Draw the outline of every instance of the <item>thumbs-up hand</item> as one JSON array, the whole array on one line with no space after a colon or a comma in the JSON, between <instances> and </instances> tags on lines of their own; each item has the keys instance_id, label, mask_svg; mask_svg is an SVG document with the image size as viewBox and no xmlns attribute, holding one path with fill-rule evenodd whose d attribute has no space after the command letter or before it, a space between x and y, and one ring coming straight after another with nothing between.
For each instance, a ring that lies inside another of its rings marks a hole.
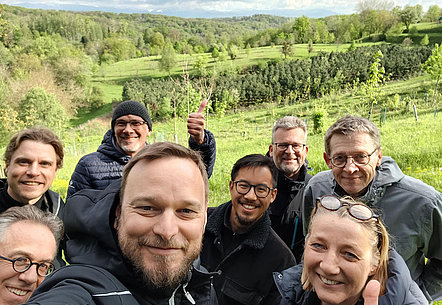
<instances>
[{"instance_id":1,"label":"thumbs-up hand","mask_svg":"<svg viewBox=\"0 0 442 305\"><path fill-rule=\"evenodd\" d=\"M364 290L362 295L364 299L364 305L378 305L378 300L380 289L380 283L376 280L370 280L367 284Z\"/></svg>"},{"instance_id":2,"label":"thumbs-up hand","mask_svg":"<svg viewBox=\"0 0 442 305\"><path fill-rule=\"evenodd\" d=\"M199 112L189 114L189 116L187 120L187 124L188 132L194 141L198 144L203 144L204 142L204 110L207 105L208 101L207 100L203 100L200 105L198 111Z\"/></svg>"}]
</instances>

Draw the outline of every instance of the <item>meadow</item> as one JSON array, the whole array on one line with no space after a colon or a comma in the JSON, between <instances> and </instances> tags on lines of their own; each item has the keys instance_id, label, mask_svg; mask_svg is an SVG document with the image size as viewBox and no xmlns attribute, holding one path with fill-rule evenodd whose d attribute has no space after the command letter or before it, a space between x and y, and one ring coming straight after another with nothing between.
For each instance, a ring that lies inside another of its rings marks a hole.
<instances>
[{"instance_id":1,"label":"meadow","mask_svg":"<svg viewBox=\"0 0 442 305\"><path fill-rule=\"evenodd\" d=\"M286 115L295 115L306 120L309 130L308 144L309 148L308 160L314 174L327 168L322 156L323 150L323 132L338 118L348 114L353 114L365 116L367 112L361 92L351 90L326 96L320 99L301 102L290 105L265 104L229 113L222 117L206 115L206 127L214 133L217 143L217 158L213 174L210 180L210 206L216 206L230 199L228 185L231 167L238 158L251 153L266 153L271 142L271 129L277 119ZM393 157L406 174L420 179L442 191L442 119L440 114L435 114L430 103L418 98L412 99L418 110L418 120L417 122L407 96L422 96L421 91L435 84L426 76L420 76L406 81L388 83L382 90L388 95L400 94L403 98L389 102L395 103L387 113L385 122L381 125L379 108L376 108L372 120L380 129L384 155ZM82 155L96 150L100 143L103 135L110 125L109 104L97 113L104 113L100 117L82 124L62 136L66 149L66 156L64 166L59 172L52 188L62 194L66 193L68 182L77 162ZM152 135L148 139L149 143L160 141L174 141L174 123L172 119L164 122L154 122ZM311 114L319 107L325 109L327 114L324 120L324 131L314 135ZM178 142L183 145L187 145L186 118L178 119Z\"/></svg>"}]
</instances>

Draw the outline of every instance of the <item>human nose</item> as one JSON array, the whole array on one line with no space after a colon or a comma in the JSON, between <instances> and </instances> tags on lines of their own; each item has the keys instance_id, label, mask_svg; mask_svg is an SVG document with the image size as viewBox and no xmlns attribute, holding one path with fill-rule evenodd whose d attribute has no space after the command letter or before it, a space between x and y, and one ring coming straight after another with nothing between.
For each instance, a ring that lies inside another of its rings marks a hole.
<instances>
[{"instance_id":1,"label":"human nose","mask_svg":"<svg viewBox=\"0 0 442 305\"><path fill-rule=\"evenodd\" d=\"M244 196L246 199L251 200L256 200L255 186L253 186L251 185L249 190Z\"/></svg>"},{"instance_id":2,"label":"human nose","mask_svg":"<svg viewBox=\"0 0 442 305\"><path fill-rule=\"evenodd\" d=\"M329 251L325 253L323 258L321 262L320 263L320 267L324 272L326 274L335 274L339 273L339 267L336 254L333 253Z\"/></svg>"},{"instance_id":3,"label":"human nose","mask_svg":"<svg viewBox=\"0 0 442 305\"><path fill-rule=\"evenodd\" d=\"M38 166L37 162L33 162L28 166L27 173L30 176L37 176L39 173L39 164Z\"/></svg>"},{"instance_id":4,"label":"human nose","mask_svg":"<svg viewBox=\"0 0 442 305\"><path fill-rule=\"evenodd\" d=\"M37 265L32 265L29 269L24 272L19 273L19 279L27 283L28 284L32 284L36 283L39 279L40 277L37 273Z\"/></svg>"},{"instance_id":5,"label":"human nose","mask_svg":"<svg viewBox=\"0 0 442 305\"><path fill-rule=\"evenodd\" d=\"M351 156L347 156L346 163L344 167L344 171L345 171L351 174L355 172L359 169L355 163L353 157Z\"/></svg>"},{"instance_id":6,"label":"human nose","mask_svg":"<svg viewBox=\"0 0 442 305\"><path fill-rule=\"evenodd\" d=\"M160 217L158 217L157 221L154 226L153 229L154 234L161 236L164 240L169 240L174 236L178 234L179 229L176 214L171 211L166 211L162 213Z\"/></svg>"},{"instance_id":7,"label":"human nose","mask_svg":"<svg viewBox=\"0 0 442 305\"><path fill-rule=\"evenodd\" d=\"M289 144L286 149L285 152L288 153L294 153L296 152L292 144Z\"/></svg>"}]
</instances>

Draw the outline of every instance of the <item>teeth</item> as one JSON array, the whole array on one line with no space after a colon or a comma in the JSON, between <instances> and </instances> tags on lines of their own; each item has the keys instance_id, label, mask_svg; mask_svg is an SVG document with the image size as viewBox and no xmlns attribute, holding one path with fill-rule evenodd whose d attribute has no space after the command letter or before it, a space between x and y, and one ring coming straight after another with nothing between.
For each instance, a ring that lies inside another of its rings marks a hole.
<instances>
[{"instance_id":1,"label":"teeth","mask_svg":"<svg viewBox=\"0 0 442 305\"><path fill-rule=\"evenodd\" d=\"M22 290L14 288L12 288L8 287L7 289L11 292L17 295L22 296L26 295L27 293L27 291Z\"/></svg>"},{"instance_id":2,"label":"teeth","mask_svg":"<svg viewBox=\"0 0 442 305\"><path fill-rule=\"evenodd\" d=\"M339 282L327 279L325 277L321 276L320 275L321 280L326 284L333 285L339 284Z\"/></svg>"},{"instance_id":3,"label":"teeth","mask_svg":"<svg viewBox=\"0 0 442 305\"><path fill-rule=\"evenodd\" d=\"M243 206L247 209L253 209L256 207L252 205L243 204Z\"/></svg>"},{"instance_id":4,"label":"teeth","mask_svg":"<svg viewBox=\"0 0 442 305\"><path fill-rule=\"evenodd\" d=\"M24 184L29 185L37 185L40 183L36 182L23 182Z\"/></svg>"}]
</instances>

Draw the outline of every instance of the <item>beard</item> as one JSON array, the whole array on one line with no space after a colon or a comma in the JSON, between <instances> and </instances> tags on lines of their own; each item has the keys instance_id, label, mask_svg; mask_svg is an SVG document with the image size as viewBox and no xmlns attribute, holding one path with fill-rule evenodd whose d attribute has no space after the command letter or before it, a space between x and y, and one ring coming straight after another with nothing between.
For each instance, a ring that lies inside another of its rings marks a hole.
<instances>
[{"instance_id":1,"label":"beard","mask_svg":"<svg viewBox=\"0 0 442 305\"><path fill-rule=\"evenodd\" d=\"M278 166L281 171L284 172L285 176L290 177L297 174L299 171L302 165L299 163L299 159L295 164L286 164L282 162L279 163L279 166Z\"/></svg>"},{"instance_id":2,"label":"beard","mask_svg":"<svg viewBox=\"0 0 442 305\"><path fill-rule=\"evenodd\" d=\"M180 242L176 241L176 239L166 240L157 235L151 236L143 236L137 240L131 239L123 232L118 229L118 238L120 247L123 254L132 267L135 272L137 277L142 281L145 289L152 292L157 296L170 296L179 285L187 281L193 261L197 258L201 250L202 244L202 240L195 249L190 249L188 241ZM179 266L175 268L170 267L171 263L176 263L177 258L175 256L159 255L153 255L148 258L143 257L141 250L143 246L148 246L165 248L170 247L177 247L182 248L185 254ZM145 259L149 259L149 265L145 264Z\"/></svg>"}]
</instances>

